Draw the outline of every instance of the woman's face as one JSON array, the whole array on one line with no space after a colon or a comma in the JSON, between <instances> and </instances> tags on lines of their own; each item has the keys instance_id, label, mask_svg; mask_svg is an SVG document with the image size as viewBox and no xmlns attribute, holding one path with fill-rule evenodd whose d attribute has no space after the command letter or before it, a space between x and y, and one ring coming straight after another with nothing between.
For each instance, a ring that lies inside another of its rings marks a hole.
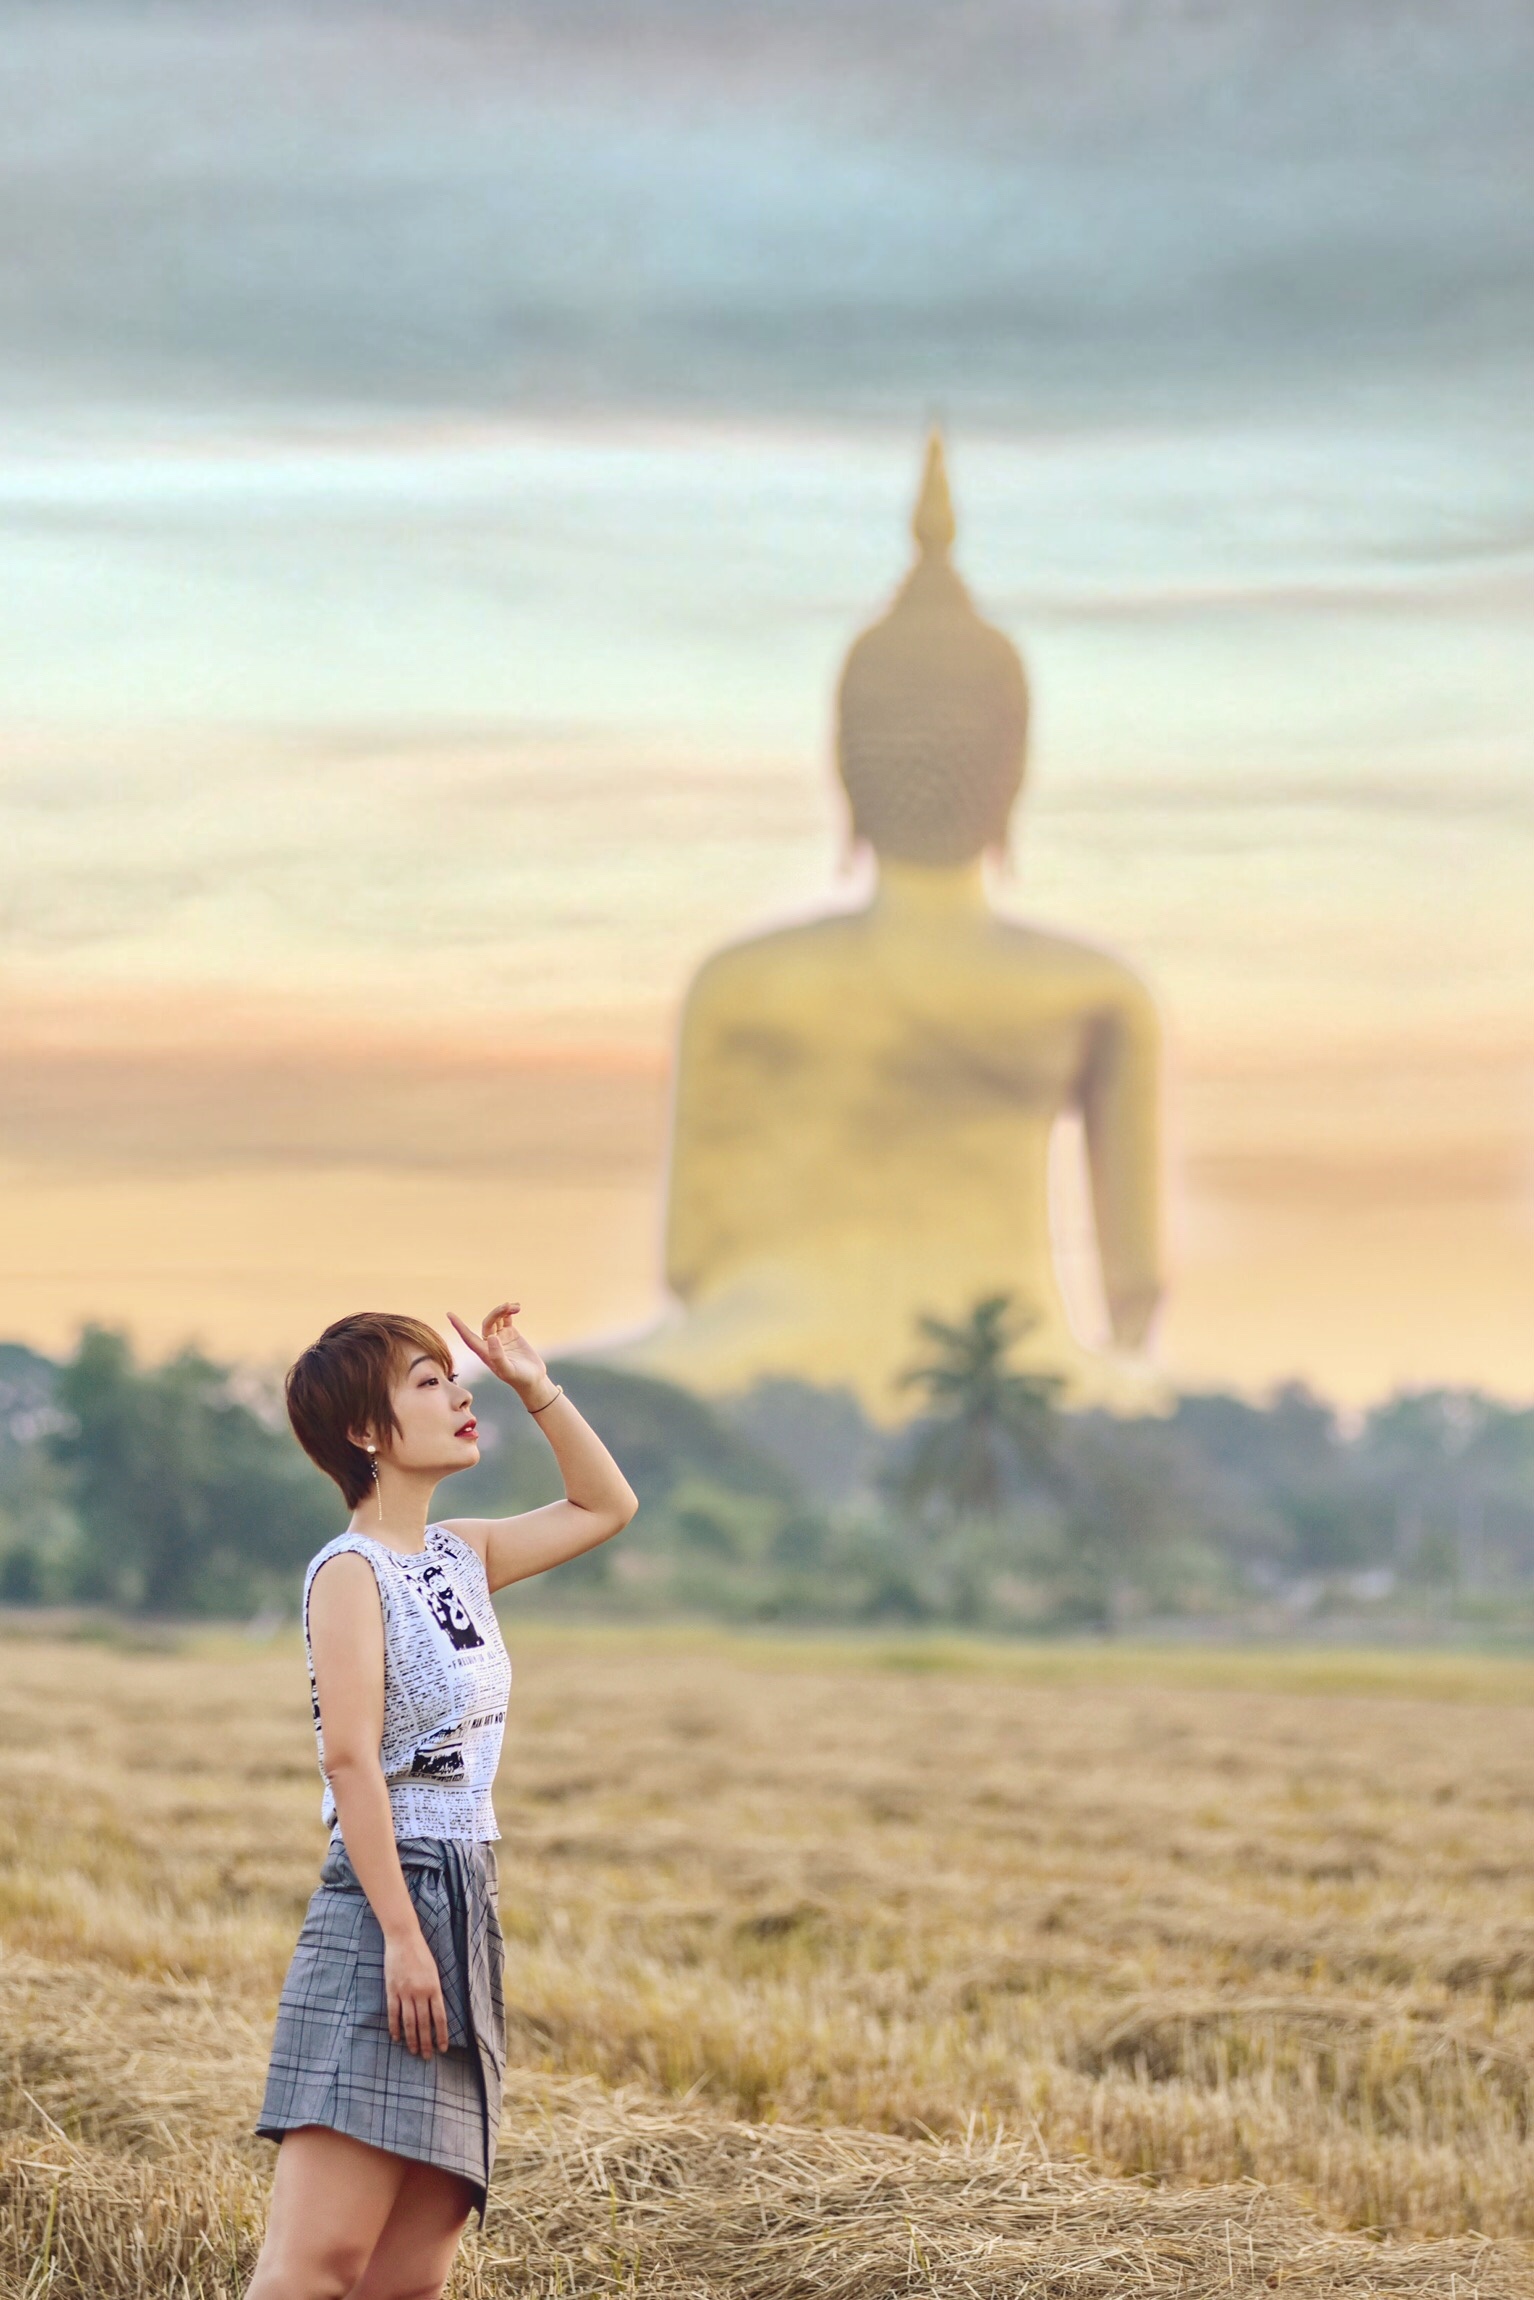
<instances>
[{"instance_id":1,"label":"woman's face","mask_svg":"<svg viewBox=\"0 0 1534 2300\"><path fill-rule=\"evenodd\" d=\"M398 1469L443 1475L475 1465L481 1456L472 1410L472 1392L427 1355L418 1355L407 1364L390 1391L398 1431L376 1433L380 1458Z\"/></svg>"}]
</instances>

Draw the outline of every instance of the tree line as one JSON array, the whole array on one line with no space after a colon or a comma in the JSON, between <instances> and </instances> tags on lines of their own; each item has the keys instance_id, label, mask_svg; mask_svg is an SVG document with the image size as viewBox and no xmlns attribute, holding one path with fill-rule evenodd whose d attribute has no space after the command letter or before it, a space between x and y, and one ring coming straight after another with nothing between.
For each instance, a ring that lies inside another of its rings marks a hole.
<instances>
[{"instance_id":1,"label":"tree line","mask_svg":"<svg viewBox=\"0 0 1534 2300\"><path fill-rule=\"evenodd\" d=\"M1018 1365L1029 1322L1021 1305L995 1294L960 1321L920 1320L907 1377L913 1416L896 1431L874 1426L851 1393L780 1379L714 1405L663 1382L572 1359L554 1369L621 1459L643 1507L626 1537L518 1594L521 1605L632 1615L694 1614L743 1622L933 1623L1022 1634L1111 1629L1147 1619L1252 1616L1301 1625L1331 1611L1534 1627L1534 1412L1468 1388L1403 1391L1353 1420L1297 1382L1256 1401L1214 1391L1180 1397L1168 1414L1138 1418L1064 1410L1053 1381ZM337 1496L292 1443L276 1388L190 1349L145 1365L122 1333L96 1327L63 1362L0 1344L0 1605L95 1605L156 1616L232 1617L293 1612L304 1562L344 1521ZM532 1507L555 1491L551 1457L514 1400L484 1381L475 1392L485 1456L443 1503L466 1514Z\"/></svg>"}]
</instances>

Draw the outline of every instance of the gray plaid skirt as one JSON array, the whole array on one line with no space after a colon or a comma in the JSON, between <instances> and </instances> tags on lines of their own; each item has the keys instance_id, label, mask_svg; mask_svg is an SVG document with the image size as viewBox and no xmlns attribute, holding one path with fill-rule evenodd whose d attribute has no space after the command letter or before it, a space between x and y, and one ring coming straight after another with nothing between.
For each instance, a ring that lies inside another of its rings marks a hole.
<instances>
[{"instance_id":1,"label":"gray plaid skirt","mask_svg":"<svg viewBox=\"0 0 1534 2300\"><path fill-rule=\"evenodd\" d=\"M282 1990L258 2134L277 2141L294 2128L322 2125L389 2152L455 2172L471 2183L481 2221L498 2132L506 2049L502 1975L503 1943L496 1907L497 1857L488 1843L412 1837L397 1846L408 1889L439 1970L447 2016L450 2049L427 2060L390 2038L381 1929L340 1841L331 1844Z\"/></svg>"}]
</instances>

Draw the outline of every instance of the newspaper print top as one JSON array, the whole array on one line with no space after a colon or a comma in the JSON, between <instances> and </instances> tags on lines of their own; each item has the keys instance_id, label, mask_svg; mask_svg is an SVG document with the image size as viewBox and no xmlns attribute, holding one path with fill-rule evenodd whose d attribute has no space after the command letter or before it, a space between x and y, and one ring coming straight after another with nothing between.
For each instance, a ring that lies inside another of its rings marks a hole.
<instances>
[{"instance_id":1,"label":"newspaper print top","mask_svg":"<svg viewBox=\"0 0 1534 2300\"><path fill-rule=\"evenodd\" d=\"M502 1742L511 1671L479 1554L442 1525L431 1525L421 1553L403 1554L360 1533L345 1532L321 1549L308 1568L304 1590L305 1641L320 1769L325 1776L323 1737L308 1631L309 1592L318 1569L337 1554L354 1551L368 1558L378 1585L385 1635L384 1722L380 1753L398 1839L417 1836L485 1841L498 1838L491 1793ZM341 1833L327 1775L321 1813L337 1839Z\"/></svg>"}]
</instances>

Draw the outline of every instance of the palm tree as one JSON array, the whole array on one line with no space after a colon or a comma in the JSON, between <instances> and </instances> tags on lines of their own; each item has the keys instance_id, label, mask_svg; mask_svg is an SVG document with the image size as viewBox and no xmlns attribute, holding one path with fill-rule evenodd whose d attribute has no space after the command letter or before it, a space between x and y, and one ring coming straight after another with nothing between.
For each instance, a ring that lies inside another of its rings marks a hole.
<instances>
[{"instance_id":1,"label":"palm tree","mask_svg":"<svg viewBox=\"0 0 1534 2300\"><path fill-rule=\"evenodd\" d=\"M1016 1372L1008 1363L1012 1351L1038 1321L1006 1293L979 1299L964 1322L953 1325L929 1314L918 1319L918 1330L933 1346L932 1353L900 1375L901 1386L919 1388L925 1395L927 1418L890 1480L896 1499L920 1513L939 1512L951 1522L995 1517L1018 1482L1031 1482L1058 1493L1062 1482L1054 1401L1062 1382L1052 1375Z\"/></svg>"}]
</instances>

